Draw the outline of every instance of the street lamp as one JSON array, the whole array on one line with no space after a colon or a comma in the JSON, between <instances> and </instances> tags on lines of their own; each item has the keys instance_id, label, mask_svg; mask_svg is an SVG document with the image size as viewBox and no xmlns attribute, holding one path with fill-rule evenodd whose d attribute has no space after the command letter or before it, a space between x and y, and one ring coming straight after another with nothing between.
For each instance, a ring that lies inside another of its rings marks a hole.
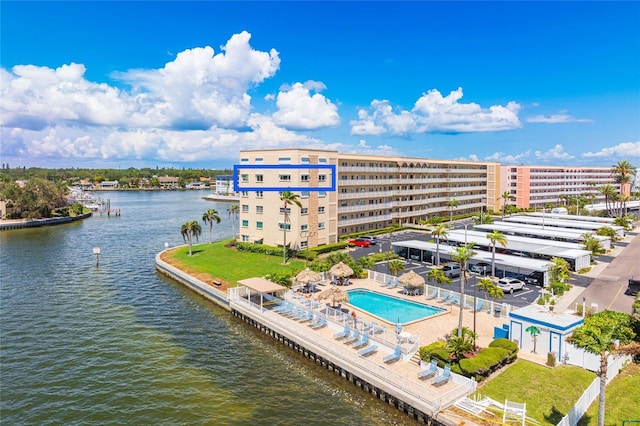
<instances>
[{"instance_id":1,"label":"street lamp","mask_svg":"<svg viewBox=\"0 0 640 426\"><path fill-rule=\"evenodd\" d=\"M476 293L477 283L477 277L478 276L474 275L474 295L473 310L474 308L473 315L473 329L474 349L475 351L476 341L476 314L477 308L476 310L477 304L477 297Z\"/></svg>"}]
</instances>

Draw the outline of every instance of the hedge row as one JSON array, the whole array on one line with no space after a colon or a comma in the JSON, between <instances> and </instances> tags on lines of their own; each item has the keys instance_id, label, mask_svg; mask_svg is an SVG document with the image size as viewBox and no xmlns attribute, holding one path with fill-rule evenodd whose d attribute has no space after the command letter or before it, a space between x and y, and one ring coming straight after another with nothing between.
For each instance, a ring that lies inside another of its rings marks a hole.
<instances>
[{"instance_id":1,"label":"hedge row","mask_svg":"<svg viewBox=\"0 0 640 426\"><path fill-rule=\"evenodd\" d=\"M451 365L451 371L455 373L474 378L476 381L480 381L487 377L492 373L505 365L513 362L517 357L518 348L515 342L503 338L501 339L496 339L490 343L489 347L479 351L475 357L462 359L459 363ZM447 349L447 343L443 341L439 341L420 348L419 353L422 360L428 362L432 359L436 359L440 368L450 364L453 358Z\"/></svg>"}]
</instances>

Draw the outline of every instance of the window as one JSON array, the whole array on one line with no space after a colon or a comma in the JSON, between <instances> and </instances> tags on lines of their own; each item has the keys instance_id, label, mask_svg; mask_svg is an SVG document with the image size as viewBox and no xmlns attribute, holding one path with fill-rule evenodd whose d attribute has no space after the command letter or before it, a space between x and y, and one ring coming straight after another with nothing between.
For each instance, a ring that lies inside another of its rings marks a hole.
<instances>
[{"instance_id":1,"label":"window","mask_svg":"<svg viewBox=\"0 0 640 426\"><path fill-rule=\"evenodd\" d=\"M288 208L280 207L280 214L290 214L291 212L291 208Z\"/></svg>"},{"instance_id":2,"label":"window","mask_svg":"<svg viewBox=\"0 0 640 426\"><path fill-rule=\"evenodd\" d=\"M305 175L301 175L301 181L304 182L308 182L309 180L309 175L307 174L303 174Z\"/></svg>"},{"instance_id":3,"label":"window","mask_svg":"<svg viewBox=\"0 0 640 426\"><path fill-rule=\"evenodd\" d=\"M303 248L307 248L308 244L307 241L301 241L300 243L300 247Z\"/></svg>"},{"instance_id":4,"label":"window","mask_svg":"<svg viewBox=\"0 0 640 426\"><path fill-rule=\"evenodd\" d=\"M321 173L318 177L319 181L322 182L326 182L326 175L322 174Z\"/></svg>"},{"instance_id":5,"label":"window","mask_svg":"<svg viewBox=\"0 0 640 426\"><path fill-rule=\"evenodd\" d=\"M249 195L248 191L241 191L241 196L246 198L247 196L248 198L248 193Z\"/></svg>"},{"instance_id":6,"label":"window","mask_svg":"<svg viewBox=\"0 0 640 426\"><path fill-rule=\"evenodd\" d=\"M307 215L308 213L308 208L301 208L300 211L301 215Z\"/></svg>"},{"instance_id":7,"label":"window","mask_svg":"<svg viewBox=\"0 0 640 426\"><path fill-rule=\"evenodd\" d=\"M263 198L263 191L256 191L256 197L259 198Z\"/></svg>"},{"instance_id":8,"label":"window","mask_svg":"<svg viewBox=\"0 0 640 426\"><path fill-rule=\"evenodd\" d=\"M327 159L325 158L319 158L319 163L327 163Z\"/></svg>"},{"instance_id":9,"label":"window","mask_svg":"<svg viewBox=\"0 0 640 426\"><path fill-rule=\"evenodd\" d=\"M318 197L326 197L327 194L326 191L319 191L318 193Z\"/></svg>"},{"instance_id":10,"label":"window","mask_svg":"<svg viewBox=\"0 0 640 426\"><path fill-rule=\"evenodd\" d=\"M309 163L310 161L309 157L301 157L301 163Z\"/></svg>"},{"instance_id":11,"label":"window","mask_svg":"<svg viewBox=\"0 0 640 426\"><path fill-rule=\"evenodd\" d=\"M241 163L248 163L249 161L249 159L247 158L241 158Z\"/></svg>"},{"instance_id":12,"label":"window","mask_svg":"<svg viewBox=\"0 0 640 426\"><path fill-rule=\"evenodd\" d=\"M241 238L242 236L242 241L245 242L249 242L250 240L248 235L242 235Z\"/></svg>"},{"instance_id":13,"label":"window","mask_svg":"<svg viewBox=\"0 0 640 426\"><path fill-rule=\"evenodd\" d=\"M301 224L301 231L306 231L308 230L308 226L307 224L303 224L302 226Z\"/></svg>"},{"instance_id":14,"label":"window","mask_svg":"<svg viewBox=\"0 0 640 426\"><path fill-rule=\"evenodd\" d=\"M289 230L291 229L291 225L288 223L281 223L283 222L279 223L279 229L282 230Z\"/></svg>"},{"instance_id":15,"label":"window","mask_svg":"<svg viewBox=\"0 0 640 426\"><path fill-rule=\"evenodd\" d=\"M309 192L307 191L302 191L301 194L301 198L308 198L309 196Z\"/></svg>"},{"instance_id":16,"label":"window","mask_svg":"<svg viewBox=\"0 0 640 426\"><path fill-rule=\"evenodd\" d=\"M324 229L325 227L325 223L323 222L319 222L318 225L318 229Z\"/></svg>"},{"instance_id":17,"label":"window","mask_svg":"<svg viewBox=\"0 0 640 426\"><path fill-rule=\"evenodd\" d=\"M319 206L318 209L318 213L325 213L325 207L323 206Z\"/></svg>"},{"instance_id":18,"label":"window","mask_svg":"<svg viewBox=\"0 0 640 426\"><path fill-rule=\"evenodd\" d=\"M242 213L248 213L249 211L249 206L244 204L242 206Z\"/></svg>"},{"instance_id":19,"label":"window","mask_svg":"<svg viewBox=\"0 0 640 426\"><path fill-rule=\"evenodd\" d=\"M248 227L249 225L249 221L247 220L242 220L242 226L244 227Z\"/></svg>"},{"instance_id":20,"label":"window","mask_svg":"<svg viewBox=\"0 0 640 426\"><path fill-rule=\"evenodd\" d=\"M279 176L279 180L282 181L291 181L291 175L280 174Z\"/></svg>"},{"instance_id":21,"label":"window","mask_svg":"<svg viewBox=\"0 0 640 426\"><path fill-rule=\"evenodd\" d=\"M259 157L257 157L256 159L255 157L255 161L256 163L260 162L263 162L263 158Z\"/></svg>"},{"instance_id":22,"label":"window","mask_svg":"<svg viewBox=\"0 0 640 426\"><path fill-rule=\"evenodd\" d=\"M242 174L241 177L242 182L248 182L249 176L248 174Z\"/></svg>"},{"instance_id":23,"label":"window","mask_svg":"<svg viewBox=\"0 0 640 426\"><path fill-rule=\"evenodd\" d=\"M291 158L289 157L279 157L278 161L281 162L290 162L291 160Z\"/></svg>"},{"instance_id":24,"label":"window","mask_svg":"<svg viewBox=\"0 0 640 426\"><path fill-rule=\"evenodd\" d=\"M263 229L263 222L259 221L257 222L256 223L256 228L259 229Z\"/></svg>"},{"instance_id":25,"label":"window","mask_svg":"<svg viewBox=\"0 0 640 426\"><path fill-rule=\"evenodd\" d=\"M256 182L262 183L264 180L263 181L263 176L262 174L258 174L254 177L256 177Z\"/></svg>"},{"instance_id":26,"label":"window","mask_svg":"<svg viewBox=\"0 0 640 426\"><path fill-rule=\"evenodd\" d=\"M256 206L256 213L259 214L263 214L263 206L259 205L260 206Z\"/></svg>"}]
</instances>

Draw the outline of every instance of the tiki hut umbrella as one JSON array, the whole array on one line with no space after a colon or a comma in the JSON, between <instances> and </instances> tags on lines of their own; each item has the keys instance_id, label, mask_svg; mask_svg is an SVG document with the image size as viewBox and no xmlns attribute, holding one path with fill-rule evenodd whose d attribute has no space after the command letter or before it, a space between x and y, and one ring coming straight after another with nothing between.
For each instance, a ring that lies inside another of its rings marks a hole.
<instances>
[{"instance_id":1,"label":"tiki hut umbrella","mask_svg":"<svg viewBox=\"0 0 640 426\"><path fill-rule=\"evenodd\" d=\"M317 282L321 280L321 275L307 268L302 271L296 275L295 280L298 284L299 283L307 285L311 283Z\"/></svg>"},{"instance_id":2,"label":"tiki hut umbrella","mask_svg":"<svg viewBox=\"0 0 640 426\"><path fill-rule=\"evenodd\" d=\"M355 272L349 266L342 262L338 262L340 263L335 264L329 271L331 275L342 278L351 276Z\"/></svg>"},{"instance_id":3,"label":"tiki hut umbrella","mask_svg":"<svg viewBox=\"0 0 640 426\"><path fill-rule=\"evenodd\" d=\"M412 270L404 274L399 277L399 282L404 284L408 287L417 287L424 286L425 282L424 278Z\"/></svg>"},{"instance_id":4,"label":"tiki hut umbrella","mask_svg":"<svg viewBox=\"0 0 640 426\"><path fill-rule=\"evenodd\" d=\"M321 292L314 298L317 300L330 300L332 306L335 307L339 303L345 302L349 302L349 297L347 292L336 286L333 286Z\"/></svg>"}]
</instances>

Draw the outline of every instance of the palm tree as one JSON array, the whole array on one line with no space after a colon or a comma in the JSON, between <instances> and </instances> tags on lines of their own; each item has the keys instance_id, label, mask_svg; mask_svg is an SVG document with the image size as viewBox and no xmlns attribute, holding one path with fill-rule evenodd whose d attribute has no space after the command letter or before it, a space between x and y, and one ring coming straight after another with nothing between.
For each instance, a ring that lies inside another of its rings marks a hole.
<instances>
[{"instance_id":1,"label":"palm tree","mask_svg":"<svg viewBox=\"0 0 640 426\"><path fill-rule=\"evenodd\" d=\"M637 168L628 161L626 160L622 160L612 166L611 171L611 175L614 177L615 181L621 185L620 189L622 194L623 189L622 186L626 184L630 184L632 180L631 177L637 175Z\"/></svg>"},{"instance_id":2,"label":"palm tree","mask_svg":"<svg viewBox=\"0 0 640 426\"><path fill-rule=\"evenodd\" d=\"M464 246L456 248L455 253L451 256L453 261L459 264L461 269L462 278L460 282L460 294L459 301L460 299L459 314L458 337L462 337L463 308L463 304L465 297L465 287L467 283L467 273L466 271L468 262L476 253L473 249L473 243L470 243Z\"/></svg>"},{"instance_id":3,"label":"palm tree","mask_svg":"<svg viewBox=\"0 0 640 426\"><path fill-rule=\"evenodd\" d=\"M503 247L507 248L507 240L505 235L501 231L494 230L491 234L487 234L487 238L490 242L492 250L492 265L491 276L495 276L495 258L496 244L500 244Z\"/></svg>"},{"instance_id":4,"label":"palm tree","mask_svg":"<svg viewBox=\"0 0 640 426\"><path fill-rule=\"evenodd\" d=\"M356 261L363 267L361 268L370 270L374 267L375 263L375 262L371 256L362 256Z\"/></svg>"},{"instance_id":5,"label":"palm tree","mask_svg":"<svg viewBox=\"0 0 640 426\"><path fill-rule=\"evenodd\" d=\"M592 263L595 262L595 258L599 256L605 252L600 242L600 240L591 234L587 233L581 234L582 243L585 249L591 252L591 259Z\"/></svg>"},{"instance_id":6,"label":"palm tree","mask_svg":"<svg viewBox=\"0 0 640 426\"><path fill-rule=\"evenodd\" d=\"M192 256L192 240L194 237L197 242L198 236L201 235L202 229L198 221L191 221L183 224L181 228L181 233L185 242L188 242L189 248L189 256Z\"/></svg>"},{"instance_id":7,"label":"palm tree","mask_svg":"<svg viewBox=\"0 0 640 426\"><path fill-rule=\"evenodd\" d=\"M287 224L290 223L289 215L290 205L297 205L299 208L302 205L299 199L299 195L293 193L289 191L285 191L281 193L280 198L283 204L284 222L282 227L283 231L283 264L286 264L287 260L287 245L286 240Z\"/></svg>"},{"instance_id":8,"label":"palm tree","mask_svg":"<svg viewBox=\"0 0 640 426\"><path fill-rule=\"evenodd\" d=\"M235 223L239 216L240 209L239 205L235 204L231 206L230 207L227 211L230 219L232 219L232 238L235 239Z\"/></svg>"},{"instance_id":9,"label":"palm tree","mask_svg":"<svg viewBox=\"0 0 640 426\"><path fill-rule=\"evenodd\" d=\"M503 200L503 206L502 217L504 218L508 201L513 200L517 198L508 191L505 191L501 196L501 197Z\"/></svg>"},{"instance_id":10,"label":"palm tree","mask_svg":"<svg viewBox=\"0 0 640 426\"><path fill-rule=\"evenodd\" d=\"M451 278L445 275L443 270L439 268L431 268L427 274L427 278L439 284L451 284Z\"/></svg>"},{"instance_id":11,"label":"palm tree","mask_svg":"<svg viewBox=\"0 0 640 426\"><path fill-rule=\"evenodd\" d=\"M395 259L397 260L394 260L390 261L388 265L389 271L392 275L396 276L405 269L405 265L402 261Z\"/></svg>"},{"instance_id":12,"label":"palm tree","mask_svg":"<svg viewBox=\"0 0 640 426\"><path fill-rule=\"evenodd\" d=\"M598 187L598 191L605 197L605 209L607 213L608 217L609 216L611 215L611 211L609 202L613 199L614 199L617 194L616 195L616 190L614 186L609 184L608 184Z\"/></svg>"},{"instance_id":13,"label":"palm tree","mask_svg":"<svg viewBox=\"0 0 640 426\"><path fill-rule=\"evenodd\" d=\"M452 217L454 208L455 209L459 206L459 202L454 198L448 202L448 206L450 211L450 218L449 222L452 223Z\"/></svg>"},{"instance_id":14,"label":"palm tree","mask_svg":"<svg viewBox=\"0 0 640 426\"><path fill-rule=\"evenodd\" d=\"M600 356L600 367L597 374L600 379L600 388L598 410L598 426L604 426L605 416L605 396L607 379L608 359L609 355L636 354L640 353L640 345L632 340L635 334L631 325L631 318L628 314L606 310L586 318L584 324L577 328L566 341L586 351Z\"/></svg>"},{"instance_id":15,"label":"palm tree","mask_svg":"<svg viewBox=\"0 0 640 426\"><path fill-rule=\"evenodd\" d=\"M206 225L208 222L209 228L209 235L210 243L212 243L212 228L214 221L219 224L221 220L219 215L217 211L214 209L208 209L207 211L203 213L202 219L205 223Z\"/></svg>"},{"instance_id":16,"label":"palm tree","mask_svg":"<svg viewBox=\"0 0 640 426\"><path fill-rule=\"evenodd\" d=\"M432 236L436 238L436 266L440 266L440 259L439 244L441 238L447 240L448 238L448 231L447 233L448 226L445 224L440 224L435 227L431 232Z\"/></svg>"}]
</instances>

